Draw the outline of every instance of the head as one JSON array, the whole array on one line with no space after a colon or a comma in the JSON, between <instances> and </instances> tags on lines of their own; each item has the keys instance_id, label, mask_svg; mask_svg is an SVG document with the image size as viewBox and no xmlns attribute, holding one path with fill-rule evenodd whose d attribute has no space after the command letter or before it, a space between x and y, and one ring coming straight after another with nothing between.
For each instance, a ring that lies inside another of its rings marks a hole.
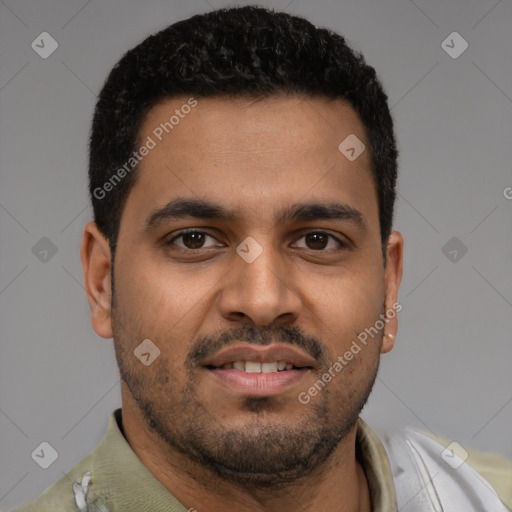
<instances>
[{"instance_id":1,"label":"head","mask_svg":"<svg viewBox=\"0 0 512 512\"><path fill-rule=\"evenodd\" d=\"M270 485L302 477L323 464L353 428L375 381L381 353L391 350L397 327L396 304L402 269L402 238L392 228L398 156L387 98L374 71L337 33L317 28L301 18L254 7L218 10L174 24L131 49L113 69L100 93L91 129L89 178L95 220L83 231L82 260L94 327L99 336L113 339L123 385L123 415L132 414L146 425L148 434L219 475L245 485ZM247 359L252 365L243 369L270 371L275 377L241 376L235 364ZM332 378L306 402L298 398L327 373ZM337 372L335 365L350 350L354 355ZM360 343L361 333L373 327L375 334ZM283 362L295 367L278 371Z\"/></svg>"}]
</instances>

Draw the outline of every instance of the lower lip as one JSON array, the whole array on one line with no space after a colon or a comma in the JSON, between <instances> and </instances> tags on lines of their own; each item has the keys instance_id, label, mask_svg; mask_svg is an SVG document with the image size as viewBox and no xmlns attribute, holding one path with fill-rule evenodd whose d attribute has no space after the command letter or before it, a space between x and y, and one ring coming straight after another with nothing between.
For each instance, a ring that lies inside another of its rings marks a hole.
<instances>
[{"instance_id":1,"label":"lower lip","mask_svg":"<svg viewBox=\"0 0 512 512\"><path fill-rule=\"evenodd\" d=\"M224 369L218 368L208 370L212 375L233 390L246 396L259 397L265 397L278 395L288 390L298 383L310 370L306 368L302 369L295 369L278 372L268 373L250 373L243 371L232 369Z\"/></svg>"}]
</instances>

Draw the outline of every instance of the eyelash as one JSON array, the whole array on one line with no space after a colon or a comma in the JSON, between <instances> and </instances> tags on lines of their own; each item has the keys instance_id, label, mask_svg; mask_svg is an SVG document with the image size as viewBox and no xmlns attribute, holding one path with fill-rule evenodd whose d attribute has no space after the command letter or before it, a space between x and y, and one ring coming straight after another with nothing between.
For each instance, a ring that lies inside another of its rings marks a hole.
<instances>
[{"instance_id":1,"label":"eyelash","mask_svg":"<svg viewBox=\"0 0 512 512\"><path fill-rule=\"evenodd\" d=\"M164 244L166 246L172 245L174 241L188 234L195 233L203 234L210 237L215 239L215 237L207 232L196 229L187 229L179 232ZM339 244L340 248L346 249L349 248L349 245L333 235L325 231L319 230L312 230L303 234L299 239L299 240L310 234L321 234L328 237L332 239ZM201 247L197 249L190 249L185 247L177 246L180 250L187 252L198 252L203 249L207 249L205 247ZM328 250L324 249L308 249L314 252L329 252Z\"/></svg>"}]
</instances>

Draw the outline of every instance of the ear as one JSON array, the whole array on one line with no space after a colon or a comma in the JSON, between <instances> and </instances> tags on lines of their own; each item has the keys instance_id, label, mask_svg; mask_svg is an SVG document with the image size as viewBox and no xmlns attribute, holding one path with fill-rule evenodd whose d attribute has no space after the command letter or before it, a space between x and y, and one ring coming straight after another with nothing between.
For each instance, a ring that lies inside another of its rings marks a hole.
<instances>
[{"instance_id":1,"label":"ear","mask_svg":"<svg viewBox=\"0 0 512 512\"><path fill-rule=\"evenodd\" d=\"M96 333L103 338L113 338L111 320L111 281L110 277L111 269L111 254L109 244L107 238L103 235L94 222L90 222L85 225L82 239L80 252L83 270L84 282L91 313L91 323Z\"/></svg>"},{"instance_id":2,"label":"ear","mask_svg":"<svg viewBox=\"0 0 512 512\"><path fill-rule=\"evenodd\" d=\"M385 274L386 289L385 308L388 319L385 330L381 349L381 353L388 353L393 347L398 328L398 312L403 308L398 302L398 293L403 271L403 238L400 232L394 230L390 235L387 247L387 254Z\"/></svg>"}]
</instances>

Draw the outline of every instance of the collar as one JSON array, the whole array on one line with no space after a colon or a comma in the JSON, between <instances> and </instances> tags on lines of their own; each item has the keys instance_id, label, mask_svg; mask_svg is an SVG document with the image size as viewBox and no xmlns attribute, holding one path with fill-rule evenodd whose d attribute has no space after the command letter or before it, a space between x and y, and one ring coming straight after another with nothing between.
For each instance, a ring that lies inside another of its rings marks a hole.
<instances>
[{"instance_id":1,"label":"collar","mask_svg":"<svg viewBox=\"0 0 512 512\"><path fill-rule=\"evenodd\" d=\"M397 505L392 473L387 454L383 445L377 436L363 420L359 417L356 438L356 456L365 472L369 487L372 509L373 512L388 512L397 510Z\"/></svg>"}]
</instances>

